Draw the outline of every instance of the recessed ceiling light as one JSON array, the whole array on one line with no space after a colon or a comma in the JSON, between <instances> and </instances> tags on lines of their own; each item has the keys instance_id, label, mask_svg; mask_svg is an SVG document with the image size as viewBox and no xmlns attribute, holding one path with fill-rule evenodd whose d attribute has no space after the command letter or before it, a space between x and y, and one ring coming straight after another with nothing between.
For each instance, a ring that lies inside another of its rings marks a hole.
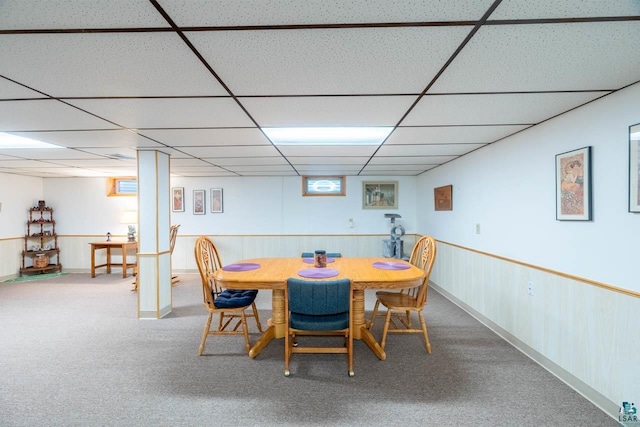
<instances>
[{"instance_id":1,"label":"recessed ceiling light","mask_svg":"<svg viewBox=\"0 0 640 427\"><path fill-rule=\"evenodd\" d=\"M386 139L393 129L393 127L301 127L289 128L273 127L271 128L262 128L263 131L272 142L276 145L379 145Z\"/></svg>"},{"instance_id":2,"label":"recessed ceiling light","mask_svg":"<svg viewBox=\"0 0 640 427\"><path fill-rule=\"evenodd\" d=\"M0 132L0 149L53 149L66 148L61 146L60 146L36 140L24 137L11 134L5 133Z\"/></svg>"}]
</instances>

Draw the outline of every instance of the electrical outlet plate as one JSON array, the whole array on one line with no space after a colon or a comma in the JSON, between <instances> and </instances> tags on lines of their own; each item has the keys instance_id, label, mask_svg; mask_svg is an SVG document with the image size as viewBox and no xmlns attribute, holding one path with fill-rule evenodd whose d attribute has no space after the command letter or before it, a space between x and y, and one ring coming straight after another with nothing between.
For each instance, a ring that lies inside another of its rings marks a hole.
<instances>
[{"instance_id":1,"label":"electrical outlet plate","mask_svg":"<svg viewBox=\"0 0 640 427\"><path fill-rule=\"evenodd\" d=\"M527 291L528 295L533 296L534 294L534 287L533 282L529 281Z\"/></svg>"}]
</instances>

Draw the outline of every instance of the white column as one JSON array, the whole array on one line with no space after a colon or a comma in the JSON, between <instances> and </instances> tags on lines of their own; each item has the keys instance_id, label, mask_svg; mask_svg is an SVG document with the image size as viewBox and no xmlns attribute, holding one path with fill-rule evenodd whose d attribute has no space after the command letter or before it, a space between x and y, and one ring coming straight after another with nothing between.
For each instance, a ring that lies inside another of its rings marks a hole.
<instances>
[{"instance_id":1,"label":"white column","mask_svg":"<svg viewBox=\"0 0 640 427\"><path fill-rule=\"evenodd\" d=\"M159 319L172 312L171 266L170 241L169 235L170 223L170 190L169 155L165 153L156 151L138 151L138 277L138 318L143 319Z\"/></svg>"}]
</instances>

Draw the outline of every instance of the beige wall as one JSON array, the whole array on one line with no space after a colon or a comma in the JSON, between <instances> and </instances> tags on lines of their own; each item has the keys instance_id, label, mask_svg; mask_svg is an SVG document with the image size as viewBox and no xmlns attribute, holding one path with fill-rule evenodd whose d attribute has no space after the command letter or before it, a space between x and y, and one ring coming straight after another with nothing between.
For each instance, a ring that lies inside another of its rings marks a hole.
<instances>
[{"instance_id":1,"label":"beige wall","mask_svg":"<svg viewBox=\"0 0 640 427\"><path fill-rule=\"evenodd\" d=\"M563 276L554 272L439 242L437 259L431 277L433 286L503 337L615 418L622 401L638 398L640 390L640 340L637 335L640 322L640 293L598 286L583 280ZM529 295L526 287L529 281L533 283L533 295Z\"/></svg>"}]
</instances>

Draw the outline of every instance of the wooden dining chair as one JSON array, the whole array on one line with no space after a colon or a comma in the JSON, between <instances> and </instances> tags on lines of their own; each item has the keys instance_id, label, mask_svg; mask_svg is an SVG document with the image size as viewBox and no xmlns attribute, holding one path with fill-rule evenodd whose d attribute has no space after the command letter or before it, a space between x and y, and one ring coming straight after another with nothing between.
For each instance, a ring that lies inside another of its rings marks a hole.
<instances>
[{"instance_id":1,"label":"wooden dining chair","mask_svg":"<svg viewBox=\"0 0 640 427\"><path fill-rule=\"evenodd\" d=\"M176 224L178 225L171 225L170 230L170 252L171 256L172 256L176 242L178 231L180 224ZM172 273L171 277L171 281L172 285L175 285L179 280L178 276Z\"/></svg>"},{"instance_id":2,"label":"wooden dining chair","mask_svg":"<svg viewBox=\"0 0 640 427\"><path fill-rule=\"evenodd\" d=\"M410 259L411 263L425 271L425 276L421 285L398 292L380 291L376 292L376 301L371 320L368 325L368 329L372 330L376 316L385 316L385 321L380 346L384 350L388 333L419 333L423 334L426 351L431 354L431 345L429 340L427 328L422 309L426 306L429 281L429 277L436 257L436 246L435 239L430 236L424 236L415 243ZM413 311L417 313L421 328L414 328L411 323L411 315ZM379 314L378 310L381 303L387 310L385 314Z\"/></svg>"},{"instance_id":3,"label":"wooden dining chair","mask_svg":"<svg viewBox=\"0 0 640 427\"><path fill-rule=\"evenodd\" d=\"M285 323L286 327L285 342L285 376L290 376L290 361L292 353L338 353L347 354L348 364L348 375L353 377L353 341L352 328L353 292L350 279L341 279L329 281L311 281L294 278L288 278L285 293ZM310 336L342 336L345 341L339 346L302 346L296 337L303 335Z\"/></svg>"},{"instance_id":4,"label":"wooden dining chair","mask_svg":"<svg viewBox=\"0 0 640 427\"><path fill-rule=\"evenodd\" d=\"M194 250L196 261L201 277L203 293L203 302L208 311L208 315L198 352L199 357L203 353L208 335L244 335L246 352L249 353L250 349L249 335L246 318L251 317L255 318L258 330L263 332L255 302L258 290L248 290L222 289L214 280L213 275L222 265L218 252L213 242L207 236L202 236L197 239ZM211 325L214 314L219 315L218 327L212 330ZM251 306L253 314L246 314L245 310Z\"/></svg>"}]
</instances>

